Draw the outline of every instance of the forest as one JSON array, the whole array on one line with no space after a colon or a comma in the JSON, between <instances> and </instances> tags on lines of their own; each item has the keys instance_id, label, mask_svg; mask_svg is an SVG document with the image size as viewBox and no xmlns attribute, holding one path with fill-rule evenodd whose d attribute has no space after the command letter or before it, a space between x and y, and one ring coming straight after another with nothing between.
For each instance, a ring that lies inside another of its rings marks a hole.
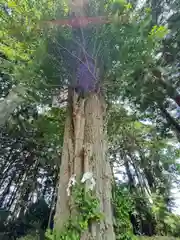
<instances>
[{"instance_id":1,"label":"forest","mask_svg":"<svg viewBox=\"0 0 180 240\"><path fill-rule=\"evenodd\" d=\"M0 240L151 240L180 240L180 32L180 0L174 0L52 0L0 0L0 7L0 173Z\"/></svg>"}]
</instances>

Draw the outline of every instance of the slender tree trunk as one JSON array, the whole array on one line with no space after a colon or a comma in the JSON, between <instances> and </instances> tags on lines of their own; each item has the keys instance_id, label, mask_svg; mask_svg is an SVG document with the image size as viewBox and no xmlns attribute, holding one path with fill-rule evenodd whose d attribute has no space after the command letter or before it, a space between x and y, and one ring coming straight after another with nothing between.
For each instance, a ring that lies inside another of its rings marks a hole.
<instances>
[{"instance_id":1,"label":"slender tree trunk","mask_svg":"<svg viewBox=\"0 0 180 240\"><path fill-rule=\"evenodd\" d=\"M162 75L161 69L157 69L157 68L152 71L153 76L157 78L158 82L165 90L168 96L179 106L180 106L180 95L179 93L173 85L172 85L166 80L164 78Z\"/></svg>"},{"instance_id":2,"label":"slender tree trunk","mask_svg":"<svg viewBox=\"0 0 180 240\"><path fill-rule=\"evenodd\" d=\"M129 185L131 190L134 188L134 181L133 176L131 172L128 160L126 156L124 156L124 164L128 178Z\"/></svg>"},{"instance_id":3,"label":"slender tree trunk","mask_svg":"<svg viewBox=\"0 0 180 240\"><path fill-rule=\"evenodd\" d=\"M5 178L6 180L9 174L10 169L11 170L14 165L15 167L15 164L19 155L20 154L16 153L11 157L11 160L10 158L8 159L9 163L7 164L5 170L4 168L4 172L2 172L2 177L3 175L2 179L0 176L0 188L2 188L3 182L4 184Z\"/></svg>"},{"instance_id":4,"label":"slender tree trunk","mask_svg":"<svg viewBox=\"0 0 180 240\"><path fill-rule=\"evenodd\" d=\"M25 172L24 168L22 171L20 171L16 172L16 179L14 180L15 186L13 192L11 194L10 198L9 198L7 203L6 201L5 208L7 208L9 211L11 208L11 207L13 204L16 198L16 195L20 188L20 184L23 178L23 176Z\"/></svg>"},{"instance_id":5,"label":"slender tree trunk","mask_svg":"<svg viewBox=\"0 0 180 240\"><path fill-rule=\"evenodd\" d=\"M81 236L81 240L85 239L106 240L114 240L115 238L113 227L113 222L111 202L111 181L112 175L109 163L106 161L105 154L106 149L105 145L104 128L103 116L104 110L104 102L102 98L95 94L91 94L85 99L77 100L77 95L73 92L73 99L69 101L64 137L64 143L61 163L59 184L57 206L56 204L55 227L56 231L61 231L64 225L74 213L71 209L70 199L66 192L71 175L76 174L76 179L80 179L85 172L92 172L96 182L95 193L100 202L100 210L104 215L104 219L99 223L94 222L89 227L89 231Z\"/></svg>"},{"instance_id":6,"label":"slender tree trunk","mask_svg":"<svg viewBox=\"0 0 180 240\"><path fill-rule=\"evenodd\" d=\"M151 0L152 15L152 24L153 26L158 24L158 19L161 13L162 9L161 5L160 4L161 1L159 0Z\"/></svg>"},{"instance_id":7,"label":"slender tree trunk","mask_svg":"<svg viewBox=\"0 0 180 240\"><path fill-rule=\"evenodd\" d=\"M180 139L180 126L176 120L170 115L166 109L160 106L159 107L162 113L165 117L170 126L173 128L176 135L179 141Z\"/></svg>"},{"instance_id":8,"label":"slender tree trunk","mask_svg":"<svg viewBox=\"0 0 180 240\"><path fill-rule=\"evenodd\" d=\"M6 197L9 193L10 192L10 188L14 179L15 175L15 173L14 171L10 177L9 181L2 194L1 193L0 202L0 207L2 207Z\"/></svg>"},{"instance_id":9,"label":"slender tree trunk","mask_svg":"<svg viewBox=\"0 0 180 240\"><path fill-rule=\"evenodd\" d=\"M168 96L175 101L178 106L180 106L180 96L178 92L171 84L166 81L161 77L159 80L160 83L167 92Z\"/></svg>"},{"instance_id":10,"label":"slender tree trunk","mask_svg":"<svg viewBox=\"0 0 180 240\"><path fill-rule=\"evenodd\" d=\"M4 100L0 102L0 127L2 127L9 118L15 109L24 102L24 98L21 96L24 96L26 93L25 88L20 85L18 85L18 86L12 89L11 90Z\"/></svg>"},{"instance_id":11,"label":"slender tree trunk","mask_svg":"<svg viewBox=\"0 0 180 240\"><path fill-rule=\"evenodd\" d=\"M40 228L39 231L39 239L37 240L45 240L45 230Z\"/></svg>"}]
</instances>

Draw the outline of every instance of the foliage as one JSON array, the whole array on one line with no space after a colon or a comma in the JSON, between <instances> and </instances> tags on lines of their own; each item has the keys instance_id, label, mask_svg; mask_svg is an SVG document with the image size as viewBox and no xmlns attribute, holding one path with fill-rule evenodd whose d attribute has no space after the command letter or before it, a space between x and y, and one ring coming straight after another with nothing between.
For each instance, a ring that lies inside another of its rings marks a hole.
<instances>
[{"instance_id":1,"label":"foliage","mask_svg":"<svg viewBox=\"0 0 180 240\"><path fill-rule=\"evenodd\" d=\"M81 235L87 230L89 225L94 222L99 222L102 218L103 217L102 213L98 210L99 206L99 202L93 195L91 191L86 191L83 184L76 183L76 185L72 186L72 209L74 209L78 214L73 217L74 218L68 220L68 223L66 223L64 229L60 232L54 231L54 233L52 236L49 231L48 233L47 231L47 237L48 239L65 240L65 239L69 240L73 239L75 240L79 240Z\"/></svg>"},{"instance_id":2,"label":"foliage","mask_svg":"<svg viewBox=\"0 0 180 240\"><path fill-rule=\"evenodd\" d=\"M38 199L40 200L30 206L25 216L25 220L26 222L35 226L35 229L39 229L40 228L45 230L47 227L49 218L49 214L50 210L47 204L43 198L42 199Z\"/></svg>"},{"instance_id":3,"label":"foliage","mask_svg":"<svg viewBox=\"0 0 180 240\"><path fill-rule=\"evenodd\" d=\"M145 236L147 237L143 236L138 238L140 240L178 240L179 238L170 237L170 236L167 237L163 236L159 236L149 237Z\"/></svg>"},{"instance_id":4,"label":"foliage","mask_svg":"<svg viewBox=\"0 0 180 240\"><path fill-rule=\"evenodd\" d=\"M163 201L162 197L158 196L156 196L155 200L154 198L154 203L152 207L152 211L156 218L157 225L156 226L156 231L157 235L166 235L178 237L179 235L179 231L180 221L179 223L180 218L179 216L172 213L168 212L164 201Z\"/></svg>"},{"instance_id":5,"label":"foliage","mask_svg":"<svg viewBox=\"0 0 180 240\"><path fill-rule=\"evenodd\" d=\"M31 234L24 237L18 239L21 240L38 240L39 238L39 236L34 234L35 235Z\"/></svg>"},{"instance_id":6,"label":"foliage","mask_svg":"<svg viewBox=\"0 0 180 240\"><path fill-rule=\"evenodd\" d=\"M131 239L132 240L137 238L134 236L132 226L130 220L130 213L133 212L133 203L129 192L128 189L122 187L117 185L114 186L113 197L113 203L115 215L115 227L116 239L119 240L127 240Z\"/></svg>"}]
</instances>

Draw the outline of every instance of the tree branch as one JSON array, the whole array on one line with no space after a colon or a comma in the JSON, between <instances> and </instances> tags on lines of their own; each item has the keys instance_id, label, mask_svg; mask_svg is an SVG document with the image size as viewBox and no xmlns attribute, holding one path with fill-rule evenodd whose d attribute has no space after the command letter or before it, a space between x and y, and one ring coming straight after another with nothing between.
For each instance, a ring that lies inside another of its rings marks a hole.
<instances>
[{"instance_id":1,"label":"tree branch","mask_svg":"<svg viewBox=\"0 0 180 240\"><path fill-rule=\"evenodd\" d=\"M16 108L24 101L24 97L23 96L25 95L26 91L24 87L20 85L18 85L10 91L6 98L1 101L0 102L0 127L2 127L9 118Z\"/></svg>"}]
</instances>

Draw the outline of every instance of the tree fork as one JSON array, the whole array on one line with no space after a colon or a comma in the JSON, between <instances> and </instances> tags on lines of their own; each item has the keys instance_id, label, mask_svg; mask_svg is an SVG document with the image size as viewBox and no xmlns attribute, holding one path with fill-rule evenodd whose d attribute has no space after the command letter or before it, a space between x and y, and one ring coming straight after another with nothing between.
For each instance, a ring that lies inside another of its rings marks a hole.
<instances>
[{"instance_id":1,"label":"tree fork","mask_svg":"<svg viewBox=\"0 0 180 240\"><path fill-rule=\"evenodd\" d=\"M100 223L94 222L89 226L89 230L81 236L81 240L85 239L106 240L114 240L115 236L113 226L113 221L111 199L111 191L112 175L110 165L106 158L105 152L106 152L104 128L104 102L102 96L100 98L99 94L89 94L86 99L79 98L74 91L73 96L69 90L69 100L67 110L67 115L64 136L64 141L61 164L60 170L59 183L58 196L55 219L55 230L59 232L63 231L64 225L68 220L76 214L78 214L73 208L71 198L67 193L67 191L69 180L74 173L79 181L85 172L92 172L96 182L95 189L95 194L100 203L99 206L99 210L104 216Z\"/></svg>"}]
</instances>

